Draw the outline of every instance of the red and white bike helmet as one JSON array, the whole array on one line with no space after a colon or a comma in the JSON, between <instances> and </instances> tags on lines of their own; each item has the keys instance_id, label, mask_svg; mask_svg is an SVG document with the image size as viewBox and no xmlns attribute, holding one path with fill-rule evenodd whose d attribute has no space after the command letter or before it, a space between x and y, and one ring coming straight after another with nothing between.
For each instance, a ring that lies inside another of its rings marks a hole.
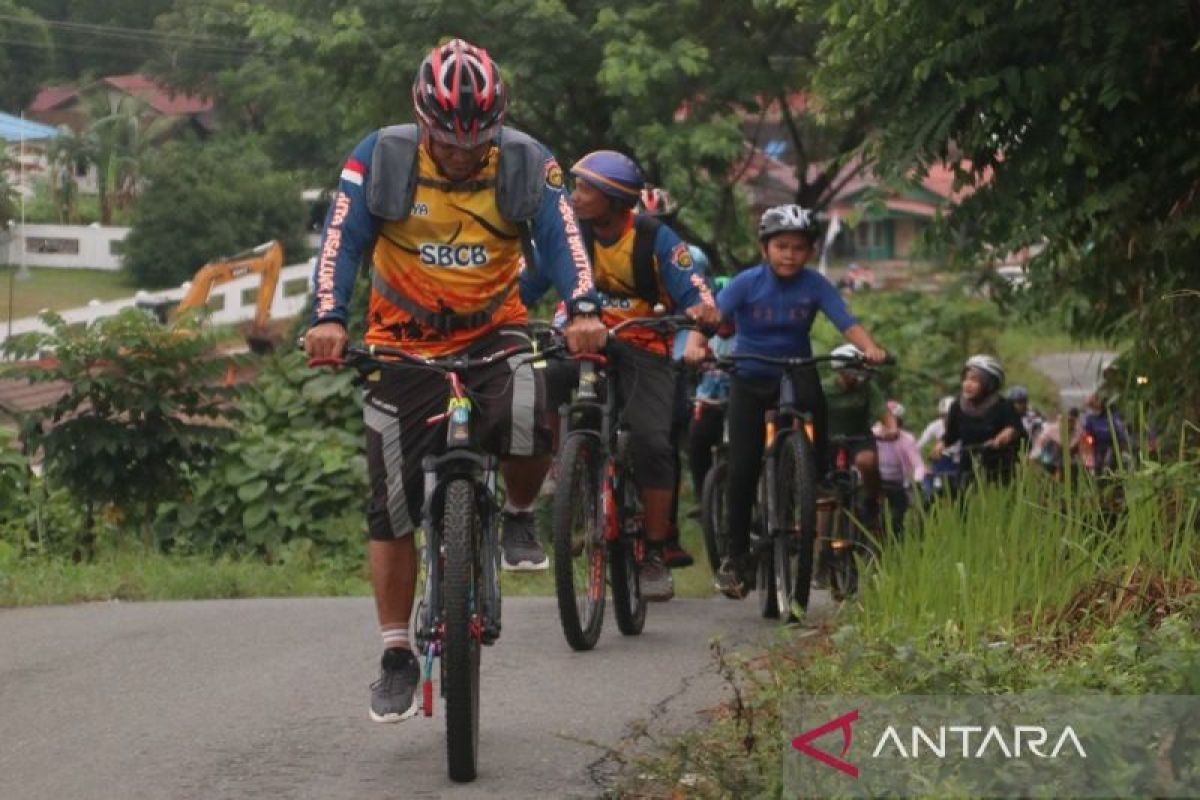
<instances>
[{"instance_id":1,"label":"red and white bike helmet","mask_svg":"<svg viewBox=\"0 0 1200 800\"><path fill-rule=\"evenodd\" d=\"M414 108L421 126L435 140L466 148L475 147L492 139L500 129L507 107L507 91L498 67L485 50L460 39L455 39L433 49L419 67L412 89Z\"/></svg>"},{"instance_id":2,"label":"red and white bike helmet","mask_svg":"<svg viewBox=\"0 0 1200 800\"><path fill-rule=\"evenodd\" d=\"M676 204L666 190L656 186L648 185L642 189L640 196L640 204L642 212L651 216L662 217L673 215L677 210Z\"/></svg>"}]
</instances>

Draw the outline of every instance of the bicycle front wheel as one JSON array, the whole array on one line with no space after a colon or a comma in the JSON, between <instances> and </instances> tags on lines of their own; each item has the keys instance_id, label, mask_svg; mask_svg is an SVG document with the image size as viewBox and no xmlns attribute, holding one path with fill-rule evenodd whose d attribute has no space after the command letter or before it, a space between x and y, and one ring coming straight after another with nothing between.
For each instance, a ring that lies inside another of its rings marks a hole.
<instances>
[{"instance_id":1,"label":"bicycle front wheel","mask_svg":"<svg viewBox=\"0 0 1200 800\"><path fill-rule=\"evenodd\" d=\"M807 610L813 567L813 555L816 530L816 474L814 457L811 445L804 431L798 430L789 434L779 449L776 473L779 528L773 542L775 578L774 585L781 620L785 622L796 618L795 610Z\"/></svg>"},{"instance_id":2,"label":"bicycle front wheel","mask_svg":"<svg viewBox=\"0 0 1200 800\"><path fill-rule=\"evenodd\" d=\"M593 649L602 630L606 589L605 580L606 544L604 536L603 484L602 463L599 440L590 434L576 433L567 437L559 458L559 476L554 498L552 519L556 590L560 620L565 638L573 649L583 651Z\"/></svg>"},{"instance_id":3,"label":"bicycle front wheel","mask_svg":"<svg viewBox=\"0 0 1200 800\"><path fill-rule=\"evenodd\" d=\"M444 634L442 659L443 693L445 704L449 778L457 782L468 782L475 779L477 772L479 729L480 664L481 648L479 602L483 594L482 570L479 562L482 538L474 483L464 479L455 479L446 486L442 519L442 534L445 562L443 585Z\"/></svg>"},{"instance_id":4,"label":"bicycle front wheel","mask_svg":"<svg viewBox=\"0 0 1200 800\"><path fill-rule=\"evenodd\" d=\"M727 523L725 515L728 464L723 458L717 457L704 478L701 495L701 524L704 536L706 552L712 572L716 574L724 557L729 553Z\"/></svg>"},{"instance_id":5,"label":"bicycle front wheel","mask_svg":"<svg viewBox=\"0 0 1200 800\"><path fill-rule=\"evenodd\" d=\"M775 579L774 553L771 526L770 498L767 489L767 472L764 468L760 475L757 500L752 516L751 551L754 555L755 571L755 586L760 616L766 619L776 619L779 615Z\"/></svg>"}]
</instances>

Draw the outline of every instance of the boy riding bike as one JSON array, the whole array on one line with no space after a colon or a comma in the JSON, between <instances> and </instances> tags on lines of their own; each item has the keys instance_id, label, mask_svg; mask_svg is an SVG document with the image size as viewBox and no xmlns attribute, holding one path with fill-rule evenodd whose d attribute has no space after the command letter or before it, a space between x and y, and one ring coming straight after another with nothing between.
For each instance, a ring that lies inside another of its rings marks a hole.
<instances>
[{"instance_id":1,"label":"boy riding bike","mask_svg":"<svg viewBox=\"0 0 1200 800\"><path fill-rule=\"evenodd\" d=\"M820 228L812 212L792 204L767 209L760 220L759 231L763 263L738 274L721 293L718 302L723 323L732 323L738 337L734 353L786 357L808 357L812 355L809 333L818 311L824 313L848 341L860 347L869 363L883 363L888 356L850 313L838 292L821 274L804 268L820 242ZM730 552L718 571L716 586L729 597L742 598L749 582L749 531L765 436L764 415L777 399L781 374L779 367L747 361L740 363L731 381L729 412L729 475L727 500ZM822 475L828 468L826 401L815 369L800 370L796 381L800 404L812 413L818 472Z\"/></svg>"},{"instance_id":2,"label":"boy riding bike","mask_svg":"<svg viewBox=\"0 0 1200 800\"><path fill-rule=\"evenodd\" d=\"M834 348L830 355L844 357L832 363L833 375L822 382L827 409L827 436L844 437L853 440L847 446L852 461L862 477L863 507L854 509L866 528L871 529L876 525L881 489L881 481L873 426L881 421L880 437L891 442L899 434L896 422L887 404L884 392L871 378L871 373L858 365L865 357L864 353L851 343ZM814 583L819 589L827 586L828 548L822 548Z\"/></svg>"}]
</instances>

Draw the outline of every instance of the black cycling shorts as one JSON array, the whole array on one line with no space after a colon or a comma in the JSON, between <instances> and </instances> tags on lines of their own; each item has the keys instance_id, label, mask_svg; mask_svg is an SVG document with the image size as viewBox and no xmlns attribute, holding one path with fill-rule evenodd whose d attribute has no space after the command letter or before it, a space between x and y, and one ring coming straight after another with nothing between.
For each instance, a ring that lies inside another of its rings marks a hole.
<instances>
[{"instance_id":1,"label":"black cycling shorts","mask_svg":"<svg viewBox=\"0 0 1200 800\"><path fill-rule=\"evenodd\" d=\"M448 381L442 373L407 365L401 369L381 371L367 383L364 399L364 417L370 490L368 525L370 539L389 540L406 536L420 524L424 484L421 462L426 455L437 455L445 450L446 423L427 425L427 420L445 412L450 392ZM551 450L551 435L545 421L545 388L542 374L529 363L517 365L528 354L520 354L470 372L464 381L473 404L472 421L481 450L501 457L547 455ZM512 345L528 343L528 337L518 330L502 330L481 339L464 352L472 357L482 357Z\"/></svg>"}]
</instances>

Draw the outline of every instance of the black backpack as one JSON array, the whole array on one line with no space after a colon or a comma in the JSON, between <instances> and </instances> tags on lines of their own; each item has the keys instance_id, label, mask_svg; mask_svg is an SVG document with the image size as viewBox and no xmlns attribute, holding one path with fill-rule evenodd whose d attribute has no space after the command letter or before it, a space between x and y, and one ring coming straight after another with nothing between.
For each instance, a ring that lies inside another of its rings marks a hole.
<instances>
[{"instance_id":1,"label":"black backpack","mask_svg":"<svg viewBox=\"0 0 1200 800\"><path fill-rule=\"evenodd\" d=\"M663 298L655 265L655 243L658 232L663 224L658 218L646 215L637 215L634 222L634 240L632 258L635 296L652 305L657 303ZM595 237L589 226L583 225L585 242L594 268L596 258L595 253Z\"/></svg>"}]
</instances>

